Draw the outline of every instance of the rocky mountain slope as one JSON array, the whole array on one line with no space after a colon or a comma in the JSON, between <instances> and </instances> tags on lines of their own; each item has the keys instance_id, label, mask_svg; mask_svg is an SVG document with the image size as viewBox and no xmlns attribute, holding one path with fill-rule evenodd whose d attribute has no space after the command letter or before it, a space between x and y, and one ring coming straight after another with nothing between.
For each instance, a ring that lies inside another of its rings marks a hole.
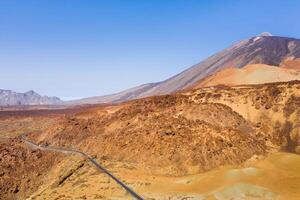
<instances>
[{"instance_id":1,"label":"rocky mountain slope","mask_svg":"<svg viewBox=\"0 0 300 200\"><path fill-rule=\"evenodd\" d=\"M92 156L146 199L227 199L242 195L246 199L279 199L298 199L299 193L300 147L299 133L300 117L300 81L278 83L229 87L223 86L202 88L169 95L149 97L116 105L87 107L80 112L62 115L47 125L41 121L35 125L29 121L30 125L36 126L28 137L32 140L52 146L63 146L84 151ZM128 194L120 189L110 178L99 172L81 158L33 149L17 139L0 138L0 199L64 199L129 199ZM12 130L23 133L20 127L27 125L23 118L9 117L10 124L16 124ZM1 129L5 135L12 127L4 120ZM41 128L40 133L34 130L39 127ZM47 127L40 127L41 122ZM18 134L13 132L11 137ZM48 118L43 115L44 121Z\"/></svg>"},{"instance_id":2,"label":"rocky mountain slope","mask_svg":"<svg viewBox=\"0 0 300 200\"><path fill-rule=\"evenodd\" d=\"M41 179L47 173L50 168L55 162L60 155L57 155L28 148L23 142L18 139L5 139L1 138L0 143L0 199L23 199L37 189L42 183Z\"/></svg>"},{"instance_id":3,"label":"rocky mountain slope","mask_svg":"<svg viewBox=\"0 0 300 200\"><path fill-rule=\"evenodd\" d=\"M104 108L92 110L73 117L67 117L38 137L33 135L33 139L56 146L70 146L79 148L93 155L98 155L100 159L135 163L136 167L159 174L183 175L206 171L224 165L234 165L242 163L256 155L264 155L268 152L286 149L291 152L300 153L299 128L299 111L300 82L277 83L264 85L225 88L207 88L185 93L150 97Z\"/></svg>"},{"instance_id":4,"label":"rocky mountain slope","mask_svg":"<svg viewBox=\"0 0 300 200\"><path fill-rule=\"evenodd\" d=\"M25 105L46 105L59 104L63 102L57 97L54 97L42 96L33 91L32 90L24 93L19 93L9 90L0 90L0 106L6 106Z\"/></svg>"},{"instance_id":5,"label":"rocky mountain slope","mask_svg":"<svg viewBox=\"0 0 300 200\"><path fill-rule=\"evenodd\" d=\"M151 88L159 84L160 83L148 83L150 84L146 84L132 88L129 89L115 94L98 97L92 97L79 100L76 100L65 102L67 104L89 104L108 103L125 101L133 99L136 99L140 94L145 92L149 90Z\"/></svg>"},{"instance_id":6,"label":"rocky mountain slope","mask_svg":"<svg viewBox=\"0 0 300 200\"><path fill-rule=\"evenodd\" d=\"M220 85L234 86L235 85L258 84L277 82L282 82L294 80L300 80L300 65L298 65L299 69L294 68L292 69L285 67L277 67L268 65L260 64L251 64L253 65L248 65L242 68L232 68L234 67L224 69L217 72L197 82L193 86L189 87L194 89L204 87ZM292 66L296 67L295 65Z\"/></svg>"},{"instance_id":7,"label":"rocky mountain slope","mask_svg":"<svg viewBox=\"0 0 300 200\"><path fill-rule=\"evenodd\" d=\"M228 67L242 68L247 65L252 64L265 64L274 66L286 66L288 65L293 68L293 61L300 57L300 40L292 38L273 36L267 33L264 33L260 35L237 43L191 67L179 74L159 83L153 83L144 85L134 88L112 95L88 98L70 102L71 104L92 103L123 102L122 101L155 95L169 94L173 92L191 87L200 80L218 71Z\"/></svg>"}]
</instances>

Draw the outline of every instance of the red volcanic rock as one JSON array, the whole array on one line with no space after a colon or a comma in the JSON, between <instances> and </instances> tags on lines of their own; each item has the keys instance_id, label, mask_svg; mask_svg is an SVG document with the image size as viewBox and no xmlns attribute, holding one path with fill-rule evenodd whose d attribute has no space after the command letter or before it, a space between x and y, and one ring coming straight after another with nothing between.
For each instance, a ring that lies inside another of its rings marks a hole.
<instances>
[{"instance_id":1,"label":"red volcanic rock","mask_svg":"<svg viewBox=\"0 0 300 200\"><path fill-rule=\"evenodd\" d=\"M40 150L33 150L28 148L23 142L18 139L6 139L0 141L0 199L23 199L28 195L35 191L42 181L43 174L47 173L48 169L52 166L56 158L55 154L50 154L43 152Z\"/></svg>"}]
</instances>

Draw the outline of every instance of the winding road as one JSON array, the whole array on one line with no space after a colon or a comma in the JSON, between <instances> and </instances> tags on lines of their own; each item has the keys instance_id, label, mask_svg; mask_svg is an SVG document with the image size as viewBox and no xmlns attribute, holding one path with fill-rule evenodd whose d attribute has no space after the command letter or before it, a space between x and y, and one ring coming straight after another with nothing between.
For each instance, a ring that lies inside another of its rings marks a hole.
<instances>
[{"instance_id":1,"label":"winding road","mask_svg":"<svg viewBox=\"0 0 300 200\"><path fill-rule=\"evenodd\" d=\"M26 134L22 134L20 137L27 145L43 150L45 150L63 153L75 153L80 155L83 157L87 158L99 171L103 172L111 178L118 184L127 191L130 195L136 199L141 200L143 200L143 198L126 185L120 180L117 178L105 168L99 164L99 163L86 153L76 150L64 148L39 145L32 141L31 141L25 137Z\"/></svg>"}]
</instances>

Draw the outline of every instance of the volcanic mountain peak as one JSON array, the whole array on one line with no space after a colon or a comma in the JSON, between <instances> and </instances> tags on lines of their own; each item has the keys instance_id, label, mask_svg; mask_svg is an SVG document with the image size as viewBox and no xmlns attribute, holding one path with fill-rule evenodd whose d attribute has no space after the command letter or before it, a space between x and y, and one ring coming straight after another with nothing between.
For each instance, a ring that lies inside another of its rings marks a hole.
<instances>
[{"instance_id":1,"label":"volcanic mountain peak","mask_svg":"<svg viewBox=\"0 0 300 200\"><path fill-rule=\"evenodd\" d=\"M277 67L287 60L290 62L284 65L289 65L289 68L295 68L291 64L296 62L291 62L291 60L295 60L300 57L300 40L298 39L277 36L273 36L269 33L263 33L258 36L243 40L213 55L199 63L176 75L164 81L152 84L146 84L146 87L142 86L130 89L130 90L121 92L117 94L84 99L72 102L73 104L92 103L104 103L119 102L150 96L168 94L189 88L201 80L221 70L229 67L242 68L250 64L264 64Z\"/></svg>"},{"instance_id":2,"label":"volcanic mountain peak","mask_svg":"<svg viewBox=\"0 0 300 200\"><path fill-rule=\"evenodd\" d=\"M262 33L255 37L251 38L245 41L250 41L255 42L264 38L265 37L272 37L273 35L271 33L267 32L262 32Z\"/></svg>"},{"instance_id":3,"label":"volcanic mountain peak","mask_svg":"<svg viewBox=\"0 0 300 200\"><path fill-rule=\"evenodd\" d=\"M259 36L263 36L268 37L269 36L273 36L271 33L267 32L261 32L263 33L259 34Z\"/></svg>"}]
</instances>

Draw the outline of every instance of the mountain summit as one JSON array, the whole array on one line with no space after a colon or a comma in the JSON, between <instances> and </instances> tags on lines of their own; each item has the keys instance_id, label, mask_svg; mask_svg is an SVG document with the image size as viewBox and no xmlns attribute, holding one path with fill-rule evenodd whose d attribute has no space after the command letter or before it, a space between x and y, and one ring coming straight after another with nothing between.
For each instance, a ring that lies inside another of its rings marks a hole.
<instances>
[{"instance_id":1,"label":"mountain summit","mask_svg":"<svg viewBox=\"0 0 300 200\"><path fill-rule=\"evenodd\" d=\"M170 94L170 93L189 88L197 82L216 72L229 67L242 68L250 64L264 64L277 67L288 61L290 62L300 57L300 40L292 38L273 36L269 33L265 32L258 36L243 40L213 55L199 63L176 75L164 81L156 83L147 84L112 95L108 95L103 97L94 97L70 102L73 103L94 103L117 102L138 98L156 95Z\"/></svg>"},{"instance_id":2,"label":"mountain summit","mask_svg":"<svg viewBox=\"0 0 300 200\"><path fill-rule=\"evenodd\" d=\"M273 36L271 33L267 32L263 32L258 36L265 36L265 37L269 36Z\"/></svg>"}]
</instances>

